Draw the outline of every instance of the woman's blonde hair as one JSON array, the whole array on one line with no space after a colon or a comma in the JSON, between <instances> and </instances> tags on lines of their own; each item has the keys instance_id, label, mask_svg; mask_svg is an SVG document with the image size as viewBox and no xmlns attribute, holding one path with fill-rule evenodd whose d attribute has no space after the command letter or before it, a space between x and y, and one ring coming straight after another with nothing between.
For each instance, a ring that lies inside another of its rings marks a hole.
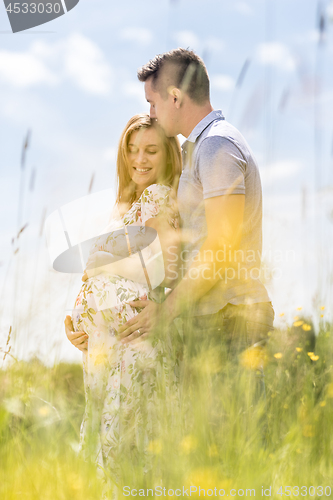
<instances>
[{"instance_id":1,"label":"woman's blonde hair","mask_svg":"<svg viewBox=\"0 0 333 500\"><path fill-rule=\"evenodd\" d=\"M157 124L156 120L151 119L148 114L137 114L129 120L120 138L117 157L117 171L118 183L117 202L133 203L136 198L136 185L132 180L129 173L129 167L127 155L129 141L132 133L140 129L145 129L154 128L161 135L166 151L166 163L163 178L157 181L161 183L170 186L176 193L178 186L179 178L181 174L182 168L181 150L179 140L174 137L168 138L161 127Z\"/></svg>"}]
</instances>

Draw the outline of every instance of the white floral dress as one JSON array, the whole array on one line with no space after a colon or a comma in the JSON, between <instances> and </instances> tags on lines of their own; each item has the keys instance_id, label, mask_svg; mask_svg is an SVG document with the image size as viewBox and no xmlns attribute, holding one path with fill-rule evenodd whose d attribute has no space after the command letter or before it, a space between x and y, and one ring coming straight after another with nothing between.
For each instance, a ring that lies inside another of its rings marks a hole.
<instances>
[{"instance_id":1,"label":"white floral dress","mask_svg":"<svg viewBox=\"0 0 333 500\"><path fill-rule=\"evenodd\" d=\"M117 478L117 461L123 442L130 436L132 448L145 446L147 441L152 438L152 423L156 393L163 383L166 391L177 390L177 370L178 360L174 350L177 336L175 332L167 338L160 339L156 336L133 344L122 344L116 339L117 328L139 312L125 302L138 299L163 300L164 289L160 287L149 292L148 286L117 275L103 273L85 280L77 297L72 315L73 324L75 331L84 331L89 335L88 352L83 354L83 363L86 403L86 408L81 427L81 449L87 457L95 453L94 461L110 474ZM170 187L160 184L153 184L144 190L141 196L121 218L121 222L126 226L143 226L148 219L164 213L170 225L176 230L178 226L178 215L173 213L169 199ZM97 238L90 251L90 255L100 251L113 253L113 233ZM103 308L103 302L107 303L110 293L115 298L112 308Z\"/></svg>"}]
</instances>

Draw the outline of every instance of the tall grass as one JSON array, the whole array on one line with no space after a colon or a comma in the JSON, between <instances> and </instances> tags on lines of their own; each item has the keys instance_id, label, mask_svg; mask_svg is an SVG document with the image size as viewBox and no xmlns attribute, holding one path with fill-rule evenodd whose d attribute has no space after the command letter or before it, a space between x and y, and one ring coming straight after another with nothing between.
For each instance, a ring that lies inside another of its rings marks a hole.
<instances>
[{"instance_id":1,"label":"tall grass","mask_svg":"<svg viewBox=\"0 0 333 500\"><path fill-rule=\"evenodd\" d=\"M215 486L222 496L232 496L231 489L240 490L238 497L252 487L260 498L263 490L271 487L272 498L282 498L280 486L307 487L306 493L305 497L320 496L321 489L308 491L309 487L332 486L333 468L332 460L333 412L333 367L332 324L321 323L318 335L314 337L311 322L303 318L291 327L275 331L264 351L250 350L240 356L238 362L221 366L212 353L207 357L207 352L189 368L196 391L189 400L183 393L180 405L169 397L161 398L156 408L153 434L137 448L123 446L117 461L122 474L118 477L120 494L125 486L139 490L160 486L165 487L165 496L173 496L167 489L188 488L192 485L191 496L199 496L193 486L214 492ZM29 362L13 362L6 370L0 371L0 462L0 498L5 500L18 499L102 499L104 485L101 475L89 461L85 462L78 454L79 429L84 409L82 369L80 365L62 363L50 368L33 359ZM266 399L254 402L255 382L259 363L265 363Z\"/></svg>"}]
</instances>

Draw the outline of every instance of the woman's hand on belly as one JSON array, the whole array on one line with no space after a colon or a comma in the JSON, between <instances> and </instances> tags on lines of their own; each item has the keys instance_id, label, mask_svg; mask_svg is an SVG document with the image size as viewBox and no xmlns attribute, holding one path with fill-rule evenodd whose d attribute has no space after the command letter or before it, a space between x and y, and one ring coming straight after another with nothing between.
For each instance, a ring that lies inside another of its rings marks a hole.
<instances>
[{"instance_id":1,"label":"woman's hand on belly","mask_svg":"<svg viewBox=\"0 0 333 500\"><path fill-rule=\"evenodd\" d=\"M71 316L67 315L64 322L65 326L66 335L69 341L77 348L83 352L84 352L88 350L88 338L89 336L84 332L75 332L73 329L73 325L72 321Z\"/></svg>"}]
</instances>

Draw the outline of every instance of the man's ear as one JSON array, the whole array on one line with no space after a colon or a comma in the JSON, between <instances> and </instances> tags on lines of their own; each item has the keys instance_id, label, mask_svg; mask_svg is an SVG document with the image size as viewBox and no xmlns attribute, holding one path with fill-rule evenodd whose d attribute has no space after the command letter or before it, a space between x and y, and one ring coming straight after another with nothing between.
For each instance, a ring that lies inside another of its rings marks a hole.
<instances>
[{"instance_id":1,"label":"man's ear","mask_svg":"<svg viewBox=\"0 0 333 500\"><path fill-rule=\"evenodd\" d=\"M183 92L179 89L175 87L170 86L168 89L168 93L170 94L177 109L179 109L182 103L183 99Z\"/></svg>"}]
</instances>

